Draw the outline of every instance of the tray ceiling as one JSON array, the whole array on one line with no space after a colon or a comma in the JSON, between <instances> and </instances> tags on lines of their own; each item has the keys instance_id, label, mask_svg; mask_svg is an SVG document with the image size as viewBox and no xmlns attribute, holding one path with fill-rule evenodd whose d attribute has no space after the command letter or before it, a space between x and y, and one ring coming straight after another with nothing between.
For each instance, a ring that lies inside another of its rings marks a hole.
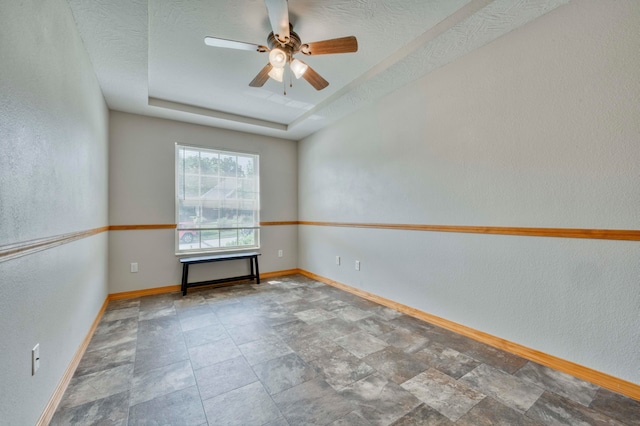
<instances>
[{"instance_id":1,"label":"tray ceiling","mask_svg":"<svg viewBox=\"0 0 640 426\"><path fill-rule=\"evenodd\" d=\"M354 53L301 57L331 84L325 90L317 91L302 79L279 83L270 79L261 89L247 86L269 59L266 53L208 47L203 42L205 35L265 45L270 28L265 5L262 0L104 0L100 1L68 0L108 105L111 109L296 140L301 139L342 117L404 85L409 83L569 1L563 0L289 0L290 21L304 43L353 35L358 39L359 51Z\"/></svg>"}]
</instances>

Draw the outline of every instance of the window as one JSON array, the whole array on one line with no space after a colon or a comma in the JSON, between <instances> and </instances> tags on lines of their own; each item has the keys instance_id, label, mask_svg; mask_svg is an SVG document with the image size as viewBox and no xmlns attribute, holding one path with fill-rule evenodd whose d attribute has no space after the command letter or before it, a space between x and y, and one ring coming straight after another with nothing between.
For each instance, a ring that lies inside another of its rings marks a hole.
<instances>
[{"instance_id":1,"label":"window","mask_svg":"<svg viewBox=\"0 0 640 426\"><path fill-rule=\"evenodd\" d=\"M259 155L187 146L176 144L176 221L178 225L176 231L176 253L216 251L259 247Z\"/></svg>"}]
</instances>

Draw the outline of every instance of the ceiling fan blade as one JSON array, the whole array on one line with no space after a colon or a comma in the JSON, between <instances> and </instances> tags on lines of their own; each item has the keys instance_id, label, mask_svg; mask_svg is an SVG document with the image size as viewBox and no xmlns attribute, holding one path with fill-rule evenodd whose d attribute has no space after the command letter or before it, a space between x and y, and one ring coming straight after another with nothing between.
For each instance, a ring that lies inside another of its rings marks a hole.
<instances>
[{"instance_id":1,"label":"ceiling fan blade","mask_svg":"<svg viewBox=\"0 0 640 426\"><path fill-rule=\"evenodd\" d=\"M358 49L358 44L355 36L349 36L347 37L339 38L303 44L300 49L300 52L306 55L337 54L335 53L347 53L356 52Z\"/></svg>"},{"instance_id":2,"label":"ceiling fan blade","mask_svg":"<svg viewBox=\"0 0 640 426\"><path fill-rule=\"evenodd\" d=\"M330 84L314 70L309 66L306 71L303 75L303 78L313 86L317 91L324 89Z\"/></svg>"},{"instance_id":3,"label":"ceiling fan blade","mask_svg":"<svg viewBox=\"0 0 640 426\"><path fill-rule=\"evenodd\" d=\"M254 87L261 87L265 84L269 77L269 73L273 67L269 62L256 76L250 83L249 86Z\"/></svg>"},{"instance_id":4,"label":"ceiling fan blade","mask_svg":"<svg viewBox=\"0 0 640 426\"><path fill-rule=\"evenodd\" d=\"M269 18L273 33L280 42L287 43L290 38L290 31L288 5L287 0L265 0L265 2Z\"/></svg>"},{"instance_id":5,"label":"ceiling fan blade","mask_svg":"<svg viewBox=\"0 0 640 426\"><path fill-rule=\"evenodd\" d=\"M264 52L268 51L268 47L251 43L242 42L207 36L204 39L205 44L209 46L225 48L237 49L242 50Z\"/></svg>"}]
</instances>

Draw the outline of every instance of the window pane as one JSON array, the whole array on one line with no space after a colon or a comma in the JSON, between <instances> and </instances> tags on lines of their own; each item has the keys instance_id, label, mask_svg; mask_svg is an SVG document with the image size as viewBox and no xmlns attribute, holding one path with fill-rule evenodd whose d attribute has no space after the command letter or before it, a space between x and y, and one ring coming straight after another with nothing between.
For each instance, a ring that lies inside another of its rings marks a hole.
<instances>
[{"instance_id":1,"label":"window pane","mask_svg":"<svg viewBox=\"0 0 640 426\"><path fill-rule=\"evenodd\" d=\"M176 212L178 227L176 234L178 252L221 250L237 247L259 247L259 230L253 228L259 225L259 159L257 155L228 152L210 149L178 146L176 150Z\"/></svg>"}]
</instances>

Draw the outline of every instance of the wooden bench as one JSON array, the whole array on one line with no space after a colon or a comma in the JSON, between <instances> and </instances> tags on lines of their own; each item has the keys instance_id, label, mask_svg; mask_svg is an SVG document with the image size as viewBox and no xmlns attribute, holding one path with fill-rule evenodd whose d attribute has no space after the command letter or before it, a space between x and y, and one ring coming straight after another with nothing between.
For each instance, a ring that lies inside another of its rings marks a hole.
<instances>
[{"instance_id":1,"label":"wooden bench","mask_svg":"<svg viewBox=\"0 0 640 426\"><path fill-rule=\"evenodd\" d=\"M258 256L261 254L257 252L247 252L249 253L226 254L199 256L183 258L179 259L183 266L181 291L184 297L187 293L187 288L211 284L215 284L248 279L252 280L256 278L256 283L260 284L259 268L258 263ZM235 260L240 260L248 258L250 267L250 274L248 275L212 280L188 283L188 274L189 266L195 264L217 262Z\"/></svg>"}]
</instances>

